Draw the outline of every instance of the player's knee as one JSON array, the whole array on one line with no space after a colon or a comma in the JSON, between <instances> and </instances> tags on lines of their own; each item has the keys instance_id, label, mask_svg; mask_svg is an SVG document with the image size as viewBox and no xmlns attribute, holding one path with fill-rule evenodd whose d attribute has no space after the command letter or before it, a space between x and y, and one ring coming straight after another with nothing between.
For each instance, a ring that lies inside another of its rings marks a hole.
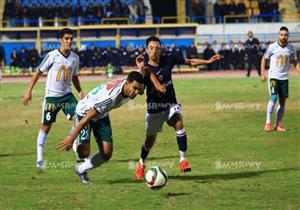
<instances>
[{"instance_id":1,"label":"player's knee","mask_svg":"<svg viewBox=\"0 0 300 210\"><path fill-rule=\"evenodd\" d=\"M89 155L89 153L78 153L78 157L81 159L87 158Z\"/></svg>"},{"instance_id":2,"label":"player's knee","mask_svg":"<svg viewBox=\"0 0 300 210\"><path fill-rule=\"evenodd\" d=\"M107 153L103 153L102 156L105 161L107 161L111 159L112 155L112 153L110 152L105 152Z\"/></svg>"},{"instance_id":3,"label":"player's knee","mask_svg":"<svg viewBox=\"0 0 300 210\"><path fill-rule=\"evenodd\" d=\"M49 132L51 128L51 125L48 125L42 124L40 129L44 132L46 133L50 133Z\"/></svg>"},{"instance_id":4,"label":"player's knee","mask_svg":"<svg viewBox=\"0 0 300 210\"><path fill-rule=\"evenodd\" d=\"M279 105L282 107L286 106L285 105L285 103L286 99L284 98L279 98Z\"/></svg>"},{"instance_id":5,"label":"player's knee","mask_svg":"<svg viewBox=\"0 0 300 210\"><path fill-rule=\"evenodd\" d=\"M80 144L79 146L78 144L77 150L77 154L79 158L84 159L82 158L87 158L90 154L90 146L87 144Z\"/></svg>"},{"instance_id":6,"label":"player's knee","mask_svg":"<svg viewBox=\"0 0 300 210\"><path fill-rule=\"evenodd\" d=\"M277 101L278 97L277 95L271 95L271 100L275 103Z\"/></svg>"}]
</instances>

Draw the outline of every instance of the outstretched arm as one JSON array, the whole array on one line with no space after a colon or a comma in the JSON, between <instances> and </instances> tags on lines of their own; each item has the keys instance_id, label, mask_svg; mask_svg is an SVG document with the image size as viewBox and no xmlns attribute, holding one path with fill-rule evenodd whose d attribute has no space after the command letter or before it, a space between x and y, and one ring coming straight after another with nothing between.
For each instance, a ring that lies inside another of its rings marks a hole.
<instances>
[{"instance_id":1,"label":"outstretched arm","mask_svg":"<svg viewBox=\"0 0 300 210\"><path fill-rule=\"evenodd\" d=\"M74 76L73 76L72 80L73 84L77 91L81 100L82 99L84 98L84 94L82 90L78 76L78 75Z\"/></svg>"},{"instance_id":2,"label":"outstretched arm","mask_svg":"<svg viewBox=\"0 0 300 210\"><path fill-rule=\"evenodd\" d=\"M97 110L96 112L95 108L92 108L87 114L84 118L82 118L73 131L70 136L66 137L66 138L61 140L58 145L58 149L61 150L70 150L72 147L73 143L78 135L85 126L93 117L97 115Z\"/></svg>"},{"instance_id":3,"label":"outstretched arm","mask_svg":"<svg viewBox=\"0 0 300 210\"><path fill-rule=\"evenodd\" d=\"M210 64L216 61L221 59L220 55L218 54L215 55L211 57L211 58L207 60L203 59L185 59L185 63L186 65L190 65L194 66L204 64Z\"/></svg>"},{"instance_id":4,"label":"outstretched arm","mask_svg":"<svg viewBox=\"0 0 300 210\"><path fill-rule=\"evenodd\" d=\"M35 85L39 79L40 77L43 73L39 70L38 69L32 78L30 83L29 84L27 89L24 94L23 99L23 103L24 105L28 105L29 101L31 101L32 95L32 91Z\"/></svg>"},{"instance_id":5,"label":"outstretched arm","mask_svg":"<svg viewBox=\"0 0 300 210\"><path fill-rule=\"evenodd\" d=\"M149 68L144 66L144 62L143 53L136 58L136 64L139 68L141 73L144 77L149 77L150 80L153 84L156 90L164 94L166 93L166 87L161 84L160 83L155 75L151 72Z\"/></svg>"}]
</instances>

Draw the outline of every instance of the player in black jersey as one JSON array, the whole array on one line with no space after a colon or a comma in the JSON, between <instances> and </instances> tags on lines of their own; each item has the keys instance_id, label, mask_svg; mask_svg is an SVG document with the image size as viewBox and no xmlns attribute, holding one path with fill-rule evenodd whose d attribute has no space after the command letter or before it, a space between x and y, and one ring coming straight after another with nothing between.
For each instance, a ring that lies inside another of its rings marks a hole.
<instances>
[{"instance_id":1,"label":"player in black jersey","mask_svg":"<svg viewBox=\"0 0 300 210\"><path fill-rule=\"evenodd\" d=\"M173 55L163 56L161 55L162 49L161 41L156 36L151 36L146 41L146 51L147 55L144 56L143 62L136 62L139 68L145 67L153 73L155 74L160 83L164 85L167 93L164 94L157 92L151 81L145 77L145 85L147 88L147 103L146 126L146 137L145 142L141 149L141 154L137 169L136 170L136 179L140 180L144 178L144 172L146 165L146 159L156 139L157 133L162 131L162 127L165 121L170 126L174 128L176 132L180 158L180 172L186 172L191 171L191 168L187 159L186 160L187 142L186 133L183 124L183 118L181 112L181 106L177 101L172 79L172 70L175 64L180 64L193 65L208 64L212 63L220 59L220 55L215 55L208 60L198 59L186 59Z\"/></svg>"}]
</instances>

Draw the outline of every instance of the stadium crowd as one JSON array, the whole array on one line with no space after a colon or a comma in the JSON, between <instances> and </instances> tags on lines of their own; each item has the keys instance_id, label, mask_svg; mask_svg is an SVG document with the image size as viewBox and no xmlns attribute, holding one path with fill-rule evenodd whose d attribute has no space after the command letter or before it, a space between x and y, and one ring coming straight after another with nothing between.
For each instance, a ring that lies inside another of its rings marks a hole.
<instances>
[{"instance_id":1,"label":"stadium crowd","mask_svg":"<svg viewBox=\"0 0 300 210\"><path fill-rule=\"evenodd\" d=\"M280 13L279 8L279 4L278 0L258 0L260 1L237 0L239 1L233 0L228 1L224 0L192 0L190 15L196 22L204 24L207 23L213 23L212 19L209 17L215 17L214 23L223 23L224 21L224 17L229 15L233 15L235 16L240 15L245 17L228 17L226 20L227 23L243 22L247 22L248 20L244 15L258 15L260 20L264 22L278 22ZM250 5L246 5L245 3L246 2Z\"/></svg>"},{"instance_id":2,"label":"stadium crowd","mask_svg":"<svg viewBox=\"0 0 300 210\"><path fill-rule=\"evenodd\" d=\"M221 61L205 66L205 70L211 70L242 69L246 69L249 64L248 61L248 56L252 53L256 54L259 58L258 62L268 46L268 43L260 43L259 46L255 46L254 52L250 52L253 47L247 47L247 44L241 42L235 43L231 42L230 44L220 43L215 42L206 44L204 51L199 53L197 47L193 44L188 47L182 46L177 47L175 44L173 44L164 48L163 54L174 54L174 55L186 58L202 58L207 59L216 54L217 53L221 55L222 59ZM80 66L82 70L87 69L93 69L102 68L111 65L115 68L115 73L122 73L122 67L128 67L135 66L135 59L139 54L143 53L145 49L142 47L134 49L132 46L117 48L112 47L102 48L97 47L94 45L80 50L74 48L74 52L78 54L80 58ZM10 56L10 61L9 65L11 70L14 68L19 68L26 72L35 71L41 60L49 50L43 50L40 55L33 47L30 50L23 47L19 52L15 48ZM180 69L180 66L176 67Z\"/></svg>"},{"instance_id":3,"label":"stadium crowd","mask_svg":"<svg viewBox=\"0 0 300 210\"><path fill-rule=\"evenodd\" d=\"M27 4L19 0L6 0L3 18L6 21L13 20L12 26L39 26L40 22L39 17L43 20L65 19L68 21L63 24L72 25L79 25L100 24L103 17L104 18L112 18L116 17L121 18L130 18L131 23L141 23L145 14L145 8L143 0L109 0L106 4L102 4L101 1L86 1L83 6L80 0L78 0L76 4L74 4L75 1L68 0L66 3L63 1L48 1L50 2L41 1L37 3L29 1ZM54 25L53 21L47 21L42 25L48 25L46 26Z\"/></svg>"},{"instance_id":4,"label":"stadium crowd","mask_svg":"<svg viewBox=\"0 0 300 210\"><path fill-rule=\"evenodd\" d=\"M102 18L125 18L124 20L111 20L106 23L116 23L121 24L127 23L126 19L129 18L131 24L140 23L145 23L145 13L148 8L144 5L143 0L120 0L90 1L70 0L62 1L52 0L47 2L43 1L6 0L5 8L3 14L4 26L8 25L13 26L49 26L57 24L58 19L65 20L58 23L61 25L78 25L101 24ZM245 5L244 0L233 0L228 1L224 0L192 0L189 4L189 10L188 12L192 22L197 22L202 24L209 23L224 23L224 16L233 15L259 15L259 20L266 22L278 22L280 13L278 0L255 0L256 4L249 3L253 1L245 0L249 4ZM237 22L245 22L249 19L245 17L230 17L226 18L226 22L232 23Z\"/></svg>"}]
</instances>

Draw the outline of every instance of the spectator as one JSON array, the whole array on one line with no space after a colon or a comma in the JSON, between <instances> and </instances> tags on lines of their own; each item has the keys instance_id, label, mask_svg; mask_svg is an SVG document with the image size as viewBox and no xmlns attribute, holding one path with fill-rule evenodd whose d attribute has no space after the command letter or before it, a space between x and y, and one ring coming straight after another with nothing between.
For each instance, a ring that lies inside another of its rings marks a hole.
<instances>
[{"instance_id":1,"label":"spectator","mask_svg":"<svg viewBox=\"0 0 300 210\"><path fill-rule=\"evenodd\" d=\"M207 43L206 46L205 50L203 52L203 59L207 60L208 59L209 59L214 55L216 54L214 50L212 49L211 44ZM210 70L216 69L216 63L211 63L213 64L207 64L206 67L207 65L207 70L212 71Z\"/></svg>"},{"instance_id":2,"label":"spectator","mask_svg":"<svg viewBox=\"0 0 300 210\"><path fill-rule=\"evenodd\" d=\"M120 17L129 17L130 13L129 8L126 2L122 2L121 5L122 16Z\"/></svg>"},{"instance_id":3,"label":"spectator","mask_svg":"<svg viewBox=\"0 0 300 210\"><path fill-rule=\"evenodd\" d=\"M143 0L136 0L137 4L138 12L138 18L139 18L137 22L140 24L145 22L145 10L146 8L144 4Z\"/></svg>"},{"instance_id":4,"label":"spectator","mask_svg":"<svg viewBox=\"0 0 300 210\"><path fill-rule=\"evenodd\" d=\"M107 66L105 71L106 73L107 78L111 79L112 78L114 77L114 73L116 70L114 66L111 66L113 65L109 62Z\"/></svg>"},{"instance_id":5,"label":"spectator","mask_svg":"<svg viewBox=\"0 0 300 210\"><path fill-rule=\"evenodd\" d=\"M19 66L19 54L18 54L16 49L13 49L13 50L10 56L10 73L16 72L16 71Z\"/></svg>"},{"instance_id":6,"label":"spectator","mask_svg":"<svg viewBox=\"0 0 300 210\"><path fill-rule=\"evenodd\" d=\"M80 5L80 1L78 1L76 5L74 11L73 9L73 14L72 16L76 18L77 18L77 24L75 25L81 25L81 19L84 15L83 8L81 4Z\"/></svg>"},{"instance_id":7,"label":"spectator","mask_svg":"<svg viewBox=\"0 0 300 210\"><path fill-rule=\"evenodd\" d=\"M0 47L0 79L1 81L2 73L3 71L4 73L5 67L5 54L4 49L1 45Z\"/></svg>"},{"instance_id":8,"label":"spectator","mask_svg":"<svg viewBox=\"0 0 300 210\"><path fill-rule=\"evenodd\" d=\"M269 0L261 0L259 3L259 5L260 15L264 16L262 18L263 22L271 22L272 18L272 17L267 16L267 17L263 15L269 15L273 12L270 10L272 10L271 6L269 2Z\"/></svg>"},{"instance_id":9,"label":"spectator","mask_svg":"<svg viewBox=\"0 0 300 210\"><path fill-rule=\"evenodd\" d=\"M215 39L212 44L212 48L214 51L215 52L219 52L221 48L221 46Z\"/></svg>"},{"instance_id":10,"label":"spectator","mask_svg":"<svg viewBox=\"0 0 300 210\"><path fill-rule=\"evenodd\" d=\"M252 64L253 65L254 65L256 69L259 76L260 76L260 68L259 51L259 46L260 44L258 39L253 37L253 33L254 32L250 31L248 33L248 39L245 44L246 48L246 57L248 61L247 73L247 77L249 77L251 73Z\"/></svg>"},{"instance_id":11,"label":"spectator","mask_svg":"<svg viewBox=\"0 0 300 210\"><path fill-rule=\"evenodd\" d=\"M95 17L96 11L96 9L94 5L90 2L89 2L85 12L85 18L89 19L83 23L89 25L91 24L95 24L95 21L91 20Z\"/></svg>"},{"instance_id":12,"label":"spectator","mask_svg":"<svg viewBox=\"0 0 300 210\"><path fill-rule=\"evenodd\" d=\"M213 24L214 22L213 18L214 16L214 1L216 0L208 0L207 2L206 11L206 15L208 18L207 20L209 21L206 23L210 24Z\"/></svg>"},{"instance_id":13,"label":"spectator","mask_svg":"<svg viewBox=\"0 0 300 210\"><path fill-rule=\"evenodd\" d=\"M245 53L245 48L244 44L240 41L238 43L238 54L239 60L237 69L243 69L244 71L245 67L245 63L246 55L245 57L246 51Z\"/></svg>"},{"instance_id":14,"label":"spectator","mask_svg":"<svg viewBox=\"0 0 300 210\"><path fill-rule=\"evenodd\" d=\"M224 14L232 16L239 14L237 12L237 8L235 3L234 0L231 0L229 4L226 5L226 13ZM232 23L237 22L235 21L239 18L235 17L229 17L226 19L226 23Z\"/></svg>"},{"instance_id":15,"label":"spectator","mask_svg":"<svg viewBox=\"0 0 300 210\"><path fill-rule=\"evenodd\" d=\"M280 18L279 16L280 16L279 8L279 4L278 0L272 0L270 4L270 8L271 12L274 16L273 17L273 22L279 22Z\"/></svg>"},{"instance_id":16,"label":"spectator","mask_svg":"<svg viewBox=\"0 0 300 210\"><path fill-rule=\"evenodd\" d=\"M229 62L230 64L230 53L228 49L226 48L226 44L224 43L221 44L221 48L218 53L219 55L220 53L221 59L219 62L220 66L219 65L219 69L226 70L226 69L230 69Z\"/></svg>"},{"instance_id":17,"label":"spectator","mask_svg":"<svg viewBox=\"0 0 300 210\"><path fill-rule=\"evenodd\" d=\"M222 0L217 0L214 5L213 9L214 9L215 22L218 23L222 23L223 21L223 17L224 15L222 11Z\"/></svg>"},{"instance_id":18,"label":"spectator","mask_svg":"<svg viewBox=\"0 0 300 210\"><path fill-rule=\"evenodd\" d=\"M136 3L134 2L133 2L128 6L130 13L130 15L129 16L132 24L133 22L133 24L137 23L139 15L138 17L138 8Z\"/></svg>"},{"instance_id":19,"label":"spectator","mask_svg":"<svg viewBox=\"0 0 300 210\"><path fill-rule=\"evenodd\" d=\"M238 60L237 53L238 55L237 51L237 48L233 42L234 41L231 41L229 47L228 51L229 53L228 52L229 60L229 65L230 69L236 69L237 64Z\"/></svg>"},{"instance_id":20,"label":"spectator","mask_svg":"<svg viewBox=\"0 0 300 210\"><path fill-rule=\"evenodd\" d=\"M203 0L194 0L192 1L191 10L191 16L193 17L197 17L197 22L200 24L205 24L206 22L205 13L206 15L206 8L204 4Z\"/></svg>"},{"instance_id":21,"label":"spectator","mask_svg":"<svg viewBox=\"0 0 300 210\"><path fill-rule=\"evenodd\" d=\"M198 58L198 52L196 46L193 44L191 44L188 49L187 52L187 58L189 59Z\"/></svg>"},{"instance_id":22,"label":"spectator","mask_svg":"<svg viewBox=\"0 0 300 210\"><path fill-rule=\"evenodd\" d=\"M30 51L29 52L29 72L35 71L39 63L39 55L37 49L34 48L36 47L31 47Z\"/></svg>"},{"instance_id":23,"label":"spectator","mask_svg":"<svg viewBox=\"0 0 300 210\"><path fill-rule=\"evenodd\" d=\"M241 15L246 15L246 7L243 1L244 0L239 0L238 4L236 6L236 14ZM241 22L246 22L247 20L247 18L244 18L240 17L239 19L238 17L238 22L243 23Z\"/></svg>"},{"instance_id":24,"label":"spectator","mask_svg":"<svg viewBox=\"0 0 300 210\"><path fill-rule=\"evenodd\" d=\"M28 55L27 51L25 47L22 47L21 52L19 54L19 67L21 67L23 73L25 73L25 71L27 71L29 67L29 53Z\"/></svg>"}]
</instances>

